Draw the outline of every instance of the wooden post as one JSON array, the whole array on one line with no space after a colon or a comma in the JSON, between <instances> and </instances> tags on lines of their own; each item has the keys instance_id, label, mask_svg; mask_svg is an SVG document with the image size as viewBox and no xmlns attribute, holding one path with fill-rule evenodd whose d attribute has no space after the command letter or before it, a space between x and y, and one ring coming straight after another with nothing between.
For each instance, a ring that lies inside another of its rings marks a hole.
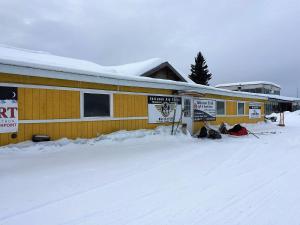
<instances>
[{"instance_id":1,"label":"wooden post","mask_svg":"<svg viewBox=\"0 0 300 225\"><path fill-rule=\"evenodd\" d=\"M280 121L278 125L279 126L285 127L283 126L285 126L284 119L284 112L281 112L280 115Z\"/></svg>"}]
</instances>

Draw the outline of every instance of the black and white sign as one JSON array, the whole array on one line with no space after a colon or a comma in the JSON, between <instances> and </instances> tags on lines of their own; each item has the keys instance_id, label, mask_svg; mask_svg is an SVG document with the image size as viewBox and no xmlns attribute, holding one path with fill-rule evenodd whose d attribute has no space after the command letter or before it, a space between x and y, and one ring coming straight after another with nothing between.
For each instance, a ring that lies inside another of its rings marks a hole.
<instances>
[{"instance_id":1,"label":"black and white sign","mask_svg":"<svg viewBox=\"0 0 300 225\"><path fill-rule=\"evenodd\" d=\"M174 114L175 111L176 113L175 118L175 122L178 122L180 118L181 112L181 98L179 97L175 97L155 96L148 96L148 122L151 123L158 123L173 122Z\"/></svg>"},{"instance_id":2,"label":"black and white sign","mask_svg":"<svg viewBox=\"0 0 300 225\"><path fill-rule=\"evenodd\" d=\"M17 101L18 99L18 95L17 88L13 87L1 87L0 85L0 133L6 133L17 132L18 128L18 105Z\"/></svg>"},{"instance_id":3,"label":"black and white sign","mask_svg":"<svg viewBox=\"0 0 300 225\"><path fill-rule=\"evenodd\" d=\"M216 100L206 99L195 99L194 102L194 121L212 121L216 120Z\"/></svg>"},{"instance_id":4,"label":"black and white sign","mask_svg":"<svg viewBox=\"0 0 300 225\"><path fill-rule=\"evenodd\" d=\"M249 106L249 117L250 119L254 119L261 118L261 104L257 103L250 103Z\"/></svg>"}]
</instances>

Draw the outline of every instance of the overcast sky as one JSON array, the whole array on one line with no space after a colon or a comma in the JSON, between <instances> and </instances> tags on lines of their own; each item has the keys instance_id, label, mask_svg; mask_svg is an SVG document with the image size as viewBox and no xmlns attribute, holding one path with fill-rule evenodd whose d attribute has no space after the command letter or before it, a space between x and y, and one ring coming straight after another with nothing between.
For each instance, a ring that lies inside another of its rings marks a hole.
<instances>
[{"instance_id":1,"label":"overcast sky","mask_svg":"<svg viewBox=\"0 0 300 225\"><path fill-rule=\"evenodd\" d=\"M191 1L135 0L54 0L48 1L40 0L0 0L0 43L19 47L45 51L64 56L85 59L104 65L115 65L133 62L155 57L166 59L182 73L188 75L190 68L198 51L202 52L213 75L212 84L241 81L266 80L280 84L283 88L282 93L291 96L296 96L297 86L300 90L300 0L200 0Z\"/></svg>"}]
</instances>

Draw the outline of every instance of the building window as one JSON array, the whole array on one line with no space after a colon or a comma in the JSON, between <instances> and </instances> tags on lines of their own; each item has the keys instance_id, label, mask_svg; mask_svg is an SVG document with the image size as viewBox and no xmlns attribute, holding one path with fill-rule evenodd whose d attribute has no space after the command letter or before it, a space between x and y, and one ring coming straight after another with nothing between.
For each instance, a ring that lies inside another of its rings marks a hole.
<instances>
[{"instance_id":1,"label":"building window","mask_svg":"<svg viewBox=\"0 0 300 225\"><path fill-rule=\"evenodd\" d=\"M252 88L254 89L250 89L252 93L264 93L262 88Z\"/></svg>"},{"instance_id":2,"label":"building window","mask_svg":"<svg viewBox=\"0 0 300 225\"><path fill-rule=\"evenodd\" d=\"M237 105L238 113L236 114L240 115L244 115L245 113L245 103L243 102L238 102Z\"/></svg>"},{"instance_id":3,"label":"building window","mask_svg":"<svg viewBox=\"0 0 300 225\"><path fill-rule=\"evenodd\" d=\"M184 99L184 117L191 117L191 100L189 99Z\"/></svg>"},{"instance_id":4,"label":"building window","mask_svg":"<svg viewBox=\"0 0 300 225\"><path fill-rule=\"evenodd\" d=\"M84 117L109 117L110 115L110 95L108 94L85 93L84 93L84 111L83 113Z\"/></svg>"},{"instance_id":5,"label":"building window","mask_svg":"<svg viewBox=\"0 0 300 225\"><path fill-rule=\"evenodd\" d=\"M217 115L225 115L225 101L217 101Z\"/></svg>"}]
</instances>

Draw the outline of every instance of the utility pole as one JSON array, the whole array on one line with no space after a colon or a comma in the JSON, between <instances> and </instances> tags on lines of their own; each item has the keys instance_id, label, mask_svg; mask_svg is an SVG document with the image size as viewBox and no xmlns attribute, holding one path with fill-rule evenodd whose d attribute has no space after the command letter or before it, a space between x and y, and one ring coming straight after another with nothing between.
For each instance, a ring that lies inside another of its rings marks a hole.
<instances>
[{"instance_id":1,"label":"utility pole","mask_svg":"<svg viewBox=\"0 0 300 225\"><path fill-rule=\"evenodd\" d=\"M299 96L298 97L299 89L297 86L297 99Z\"/></svg>"}]
</instances>

